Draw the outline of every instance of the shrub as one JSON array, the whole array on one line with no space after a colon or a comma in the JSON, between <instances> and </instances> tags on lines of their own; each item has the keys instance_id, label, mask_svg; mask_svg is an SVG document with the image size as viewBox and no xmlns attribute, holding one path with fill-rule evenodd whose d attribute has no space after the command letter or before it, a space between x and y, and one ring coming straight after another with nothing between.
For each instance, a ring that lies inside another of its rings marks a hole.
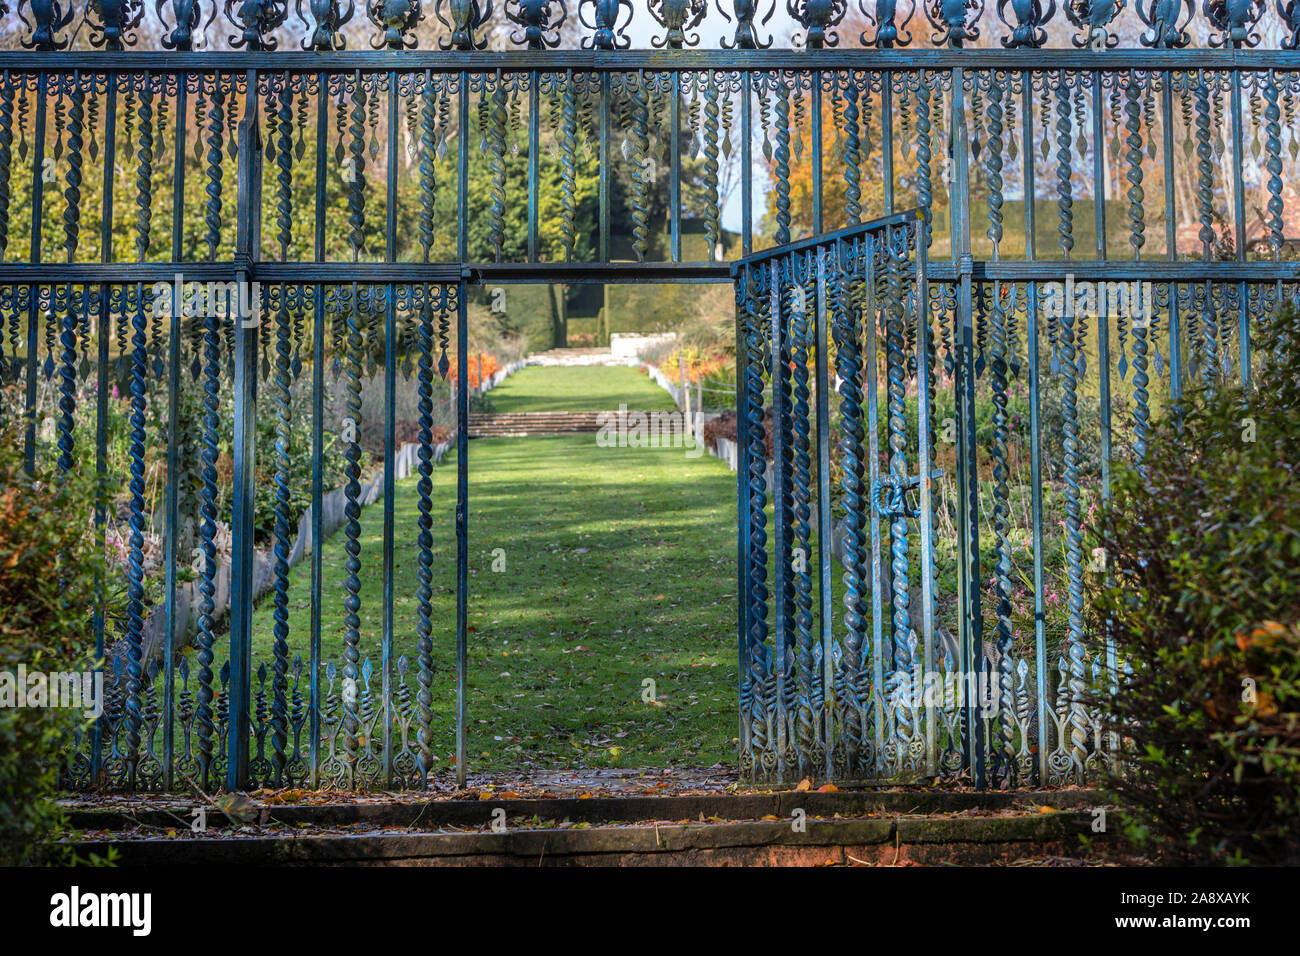
<instances>
[{"instance_id":1,"label":"shrub","mask_svg":"<svg viewBox=\"0 0 1300 956\"><path fill-rule=\"evenodd\" d=\"M1107 784L1128 813L1128 835L1140 845L1183 862L1281 862L1300 858L1300 579L1300 481L1300 337L1294 315L1279 317L1261 344L1255 389L1223 384L1216 390L1193 389L1180 410L1170 410L1152 429L1143 476L1133 467L1116 469L1113 504L1101 516L1099 530L1114 582L1099 589L1093 609L1110 618L1122 669L1131 671L1117 694L1095 699L1106 729L1123 736L1124 767Z\"/></svg>"},{"instance_id":2,"label":"shrub","mask_svg":"<svg viewBox=\"0 0 1300 956\"><path fill-rule=\"evenodd\" d=\"M0 592L0 670L14 674L21 663L31 672L83 670L91 666L93 654L89 610L94 604L97 575L102 563L96 551L92 520L95 492L93 469L73 470L60 478L50 467L39 467L35 475L25 471L22 419L0 418ZM53 801L64 764L63 753L71 735L86 722L81 710L0 706L0 865L80 862L66 845L55 843L56 832L67 827L64 814ZM22 407L18 396L0 394L0 409Z\"/></svg>"}]
</instances>

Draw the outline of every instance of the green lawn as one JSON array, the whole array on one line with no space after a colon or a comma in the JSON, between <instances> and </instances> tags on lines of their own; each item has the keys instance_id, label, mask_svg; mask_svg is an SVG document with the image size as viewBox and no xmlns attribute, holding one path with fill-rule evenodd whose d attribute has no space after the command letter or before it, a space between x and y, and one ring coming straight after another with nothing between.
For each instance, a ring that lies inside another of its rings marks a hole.
<instances>
[{"instance_id":1,"label":"green lawn","mask_svg":"<svg viewBox=\"0 0 1300 956\"><path fill-rule=\"evenodd\" d=\"M735 479L723 463L708 456L688 459L682 450L597 448L594 434L522 439L484 439L470 442L469 769L482 770L577 767L696 765L734 760L736 732ZM454 751L455 464L453 455L434 474L434 748L438 767L450 768ZM394 664L407 656L406 685L415 693L417 498L414 477L398 484L396 515ZM361 657L372 661L374 697L379 700L382 622L382 504L365 509L362 519ZM324 549L323 658L342 669L345 535L340 531ZM632 369L528 369L509 380L533 378L539 394L563 394L548 381L572 380L596 373L626 390L614 397L640 405L638 379L647 395L664 395ZM291 571L291 654L307 655L310 612L310 561ZM266 597L255 615L254 671L271 657L272 600ZM643 681L654 680L658 701L643 703ZM495 548L504 552L505 570L492 571Z\"/></svg>"},{"instance_id":2,"label":"green lawn","mask_svg":"<svg viewBox=\"0 0 1300 956\"><path fill-rule=\"evenodd\" d=\"M499 412L601 411L618 409L621 404L632 410L669 410L675 407L670 396L638 369L622 366L544 367L532 366L523 369L508 378L499 386L487 394L491 404Z\"/></svg>"}]
</instances>

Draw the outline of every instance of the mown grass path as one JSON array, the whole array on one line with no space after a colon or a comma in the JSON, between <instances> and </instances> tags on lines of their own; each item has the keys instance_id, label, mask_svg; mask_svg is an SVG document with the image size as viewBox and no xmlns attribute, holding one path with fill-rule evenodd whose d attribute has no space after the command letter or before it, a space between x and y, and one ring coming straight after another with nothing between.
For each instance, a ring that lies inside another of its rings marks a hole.
<instances>
[{"instance_id":1,"label":"mown grass path","mask_svg":"<svg viewBox=\"0 0 1300 956\"><path fill-rule=\"evenodd\" d=\"M690 458L680 449L601 448L591 434L520 439L483 439L470 442L469 769L502 771L575 767L657 767L734 761L736 732L735 477L720 461L707 456ZM451 455L434 471L434 751L448 769L454 751L455 459ZM415 696L418 496L415 477L397 484L393 663L406 656L406 685ZM373 664L372 687L378 699L383 627L383 508L376 504L362 514L361 656ZM323 552L322 658L341 669L344 638L344 533L329 539ZM587 380L576 394L607 408L610 392L597 378L630 395L625 376L605 377L614 370L645 380L635 369L529 369L538 373L535 392L543 396L557 378ZM290 653L307 659L310 618L310 561L290 572ZM273 601L268 594L255 616L254 669L271 659ZM655 702L642 698L653 680Z\"/></svg>"},{"instance_id":2,"label":"mown grass path","mask_svg":"<svg viewBox=\"0 0 1300 956\"><path fill-rule=\"evenodd\" d=\"M624 366L595 366L549 367L530 366L509 377L499 386L487 394L491 404L498 412L532 412L617 410L622 403L632 410L669 410L675 407L670 396L638 369Z\"/></svg>"}]
</instances>

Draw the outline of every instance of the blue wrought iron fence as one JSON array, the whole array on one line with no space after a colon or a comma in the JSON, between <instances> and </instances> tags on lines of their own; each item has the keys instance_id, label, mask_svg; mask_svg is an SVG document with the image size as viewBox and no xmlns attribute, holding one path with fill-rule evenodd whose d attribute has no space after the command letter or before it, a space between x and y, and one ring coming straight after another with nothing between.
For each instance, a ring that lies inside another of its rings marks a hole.
<instances>
[{"instance_id":1,"label":"blue wrought iron fence","mask_svg":"<svg viewBox=\"0 0 1300 956\"><path fill-rule=\"evenodd\" d=\"M555 50L573 23L561 4L507 4L505 31L479 3L436 5L440 49L411 48L432 22L416 3L368 4L375 53L344 49L361 27L335 2L311 3L305 36L290 38L285 3L256 0L223 10L235 33L192 49L216 8L202 0L164 4L159 50L140 49L141 3L90 3L84 30L61 1L18 5L2 22L26 49L0 53L0 362L28 422L27 455L95 469L126 491L98 526L124 543L125 615L95 618L96 648L110 657L112 706L72 765L75 785L173 788L182 772L209 782L419 786L426 780L436 717L454 711L458 774L465 774L466 435L459 415L455 624L437 620L422 597L417 661L395 660L391 563L397 534L420 536L422 574L434 575L437 508L424 481L418 528L397 528L385 470L384 578L376 659L367 661L357 544L362 452L355 432L325 427L333 395L353 414L372 372L383 382L383 456L397 448L393 393L408 368L416 369L420 463L434 455L433 386L453 370L466 383L466 286L516 282L730 282L737 266L742 439L739 629L744 764L758 776L960 774L1005 785L1078 781L1109 752L1082 700L1085 686L1122 670L1084 606L1085 580L1105 567L1088 549L1086 521L1119 455L1141 462L1151 417L1192 383L1251 376L1251 330L1297 299L1293 192L1300 62L1295 5L1233 4L1065 4L1065 23L1037 5L998 6L997 48L978 47L982 7L966 3L923 4L933 50L892 3L855 11L842 4L790 4L800 50L768 49L771 6L738 2L725 11L724 50L685 49L715 20L702 4L650 3L663 50L630 50L629 4L583 3L585 49ZM283 611L296 457L291 436L254 448L258 414L291 431L298 395L310 402L312 541L322 540L327 445L343 447L348 580L342 597L326 593L316 548L309 624L292 630ZM897 688L949 671L967 676L994 667L997 707L911 706ZM771 406L778 548L765 570L753 560L764 474L754 432ZM186 317L166 291L188 283L262 297L256 323L206 305ZM194 568L198 664L151 652L155 614L175 634ZM251 595L268 582L277 602L270 652L254 666ZM455 646L459 699L433 700L430 655ZM115 383L127 394L128 438L120 473L108 445ZM341 600L346 614L338 660L321 650L324 613ZM229 548L230 636L213 614ZM187 374L203 386L201 410L186 410L178 385ZM259 564L254 527L266 519L273 543L270 565ZM911 515L912 479L930 496L929 521ZM889 573L866 572L862 536L878 525L871 553ZM755 722L758 693L786 716ZM684 222L695 219L706 241L693 252ZM784 558L817 541L798 573ZM162 518L149 514L155 480L162 484ZM77 411L93 402L95 426L86 434ZM918 425L924 391L931 434ZM274 490L258 512L258 482ZM782 298L801 287L805 309Z\"/></svg>"}]
</instances>

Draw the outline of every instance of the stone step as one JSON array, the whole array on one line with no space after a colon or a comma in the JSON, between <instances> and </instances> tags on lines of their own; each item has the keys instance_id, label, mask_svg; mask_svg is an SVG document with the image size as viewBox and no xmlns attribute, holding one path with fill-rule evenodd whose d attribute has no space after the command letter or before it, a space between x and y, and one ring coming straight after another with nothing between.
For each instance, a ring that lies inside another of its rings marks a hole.
<instances>
[{"instance_id":1,"label":"stone step","mask_svg":"<svg viewBox=\"0 0 1300 956\"><path fill-rule=\"evenodd\" d=\"M155 799L115 808L71 810L70 824L95 836L78 842L83 853L115 850L122 865L155 865L163 863L485 865L785 865L943 863L985 864L1095 856L1106 835L1091 833L1092 809L1105 801L1092 791L992 792L873 790L828 792L787 791L658 797L498 798L489 791L451 799L412 795L387 801L330 804L265 805L254 795L249 822L230 821L214 808L207 811L207 830L190 832L191 805L168 806ZM1080 836L1092 836L1095 845L1086 852Z\"/></svg>"},{"instance_id":2,"label":"stone step","mask_svg":"<svg viewBox=\"0 0 1300 956\"><path fill-rule=\"evenodd\" d=\"M606 416L618 414L612 411L480 413L470 414L468 424L471 437L502 436L517 436L574 433L593 433L599 430Z\"/></svg>"}]
</instances>

